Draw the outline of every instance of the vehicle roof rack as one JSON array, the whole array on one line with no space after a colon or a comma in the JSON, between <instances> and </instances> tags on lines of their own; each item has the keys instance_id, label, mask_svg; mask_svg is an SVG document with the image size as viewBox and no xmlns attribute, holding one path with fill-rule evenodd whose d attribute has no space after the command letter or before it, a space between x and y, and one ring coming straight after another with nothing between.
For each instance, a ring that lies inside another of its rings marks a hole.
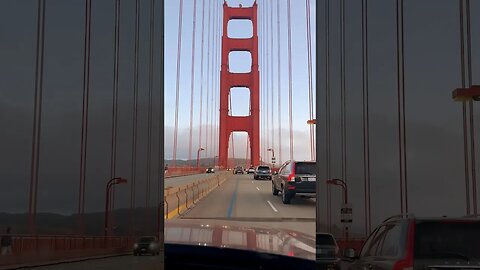
<instances>
[{"instance_id":1,"label":"vehicle roof rack","mask_svg":"<svg viewBox=\"0 0 480 270\"><path fill-rule=\"evenodd\" d=\"M389 217L382 222L386 222L388 221L400 219L407 218L413 218L415 217L412 213L408 213L406 214L402 214L396 215Z\"/></svg>"}]
</instances>

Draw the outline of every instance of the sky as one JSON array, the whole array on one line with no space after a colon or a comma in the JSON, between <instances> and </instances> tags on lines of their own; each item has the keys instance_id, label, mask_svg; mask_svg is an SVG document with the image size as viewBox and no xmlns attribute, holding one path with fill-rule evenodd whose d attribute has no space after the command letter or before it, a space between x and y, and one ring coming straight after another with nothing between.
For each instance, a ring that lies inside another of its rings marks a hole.
<instances>
[{"instance_id":1,"label":"sky","mask_svg":"<svg viewBox=\"0 0 480 270\"><path fill-rule=\"evenodd\" d=\"M265 91L274 92L273 121L274 128L269 127L269 142L273 131L277 158L279 154L279 146L282 150L282 159L276 162L289 160L288 101L289 80L288 71L288 38L287 1L257 1L259 18L258 26L259 36L259 57L261 104L260 110L263 116L267 111ZM306 1L294 1L291 5L292 51L292 116L294 136L294 159L310 160L309 127L306 123L309 118L308 102L309 96L306 12ZM180 1L166 1L166 41L165 76L170 79L165 82L165 97L166 159L171 158L173 154L173 131L175 124L176 79L177 73L178 30ZM181 65L179 92L179 139L182 143L178 148L177 158L188 158L190 111L190 103L192 55L193 1L183 1ZM201 76L202 8L201 1L197 1L195 67L194 110L193 149L198 149L200 89L202 80ZM232 115L244 116L249 114L249 93L247 89L232 89ZM228 60L230 72L248 72L251 68L251 58L247 52L231 52ZM246 38L252 35L252 24L247 21L232 21L228 24L227 35L233 38ZM246 153L247 134L242 132L234 132L235 156L245 158ZM217 14L213 6L214 1L205 1L204 77L208 68L207 58L208 40L208 6L210 2L212 14ZM315 46L315 1L311 1L310 14L311 12L312 59L315 58L314 50ZM280 8L280 88L278 82L277 3ZM278 126L278 95L282 96L280 110L282 124L282 143L278 143L279 130ZM228 5L237 7L241 3L244 7L253 6L253 0L227 1ZM217 64L213 69L215 73L214 84L218 95L220 65ZM267 145L266 135L261 133L263 151L272 146L271 142ZM212 143L206 141L204 128L202 147L208 149ZM220 44L212 45L211 56L215 52L220 52ZM211 81L203 79L204 94ZM207 150L201 153L205 156L213 157L213 153ZM266 129L266 123L262 117L261 127ZM263 49L267 44L262 43L266 38L268 42L268 50ZM204 114L207 101L203 100L203 112ZM269 104L268 114L270 118L272 108ZM231 141L229 156L233 156ZM223 31L216 30L216 34L221 35ZM315 65L312 65L312 75L315 71ZM270 42L273 33L273 48ZM273 32L270 23L273 18ZM215 113L217 113L219 104L217 103ZM207 121L203 113L203 123ZM268 100L271 104L271 92ZM264 63L264 59L268 59L268 63ZM313 87L316 79L312 79ZM269 29L265 33L264 28Z\"/></svg>"},{"instance_id":2,"label":"sky","mask_svg":"<svg viewBox=\"0 0 480 270\"><path fill-rule=\"evenodd\" d=\"M460 104L452 101L450 92L461 85L458 10L458 0L405 0L405 75L408 188L410 211L420 216L448 215L457 216L465 213L462 117ZM49 0L47 6L43 106L40 152L39 195L39 212L73 213L77 212L82 98L84 1ZM25 212L28 207L35 66L36 0L0 0L0 212ZM385 217L399 213L399 174L397 118L395 0L369 0L369 100L372 213L373 224L381 222ZM101 211L103 203L103 187L110 176L111 152L113 29L113 1L93 1L92 26L92 43L87 162L86 212ZM165 110L165 123L152 121L152 142L148 143L149 57L149 23L148 1L141 1L139 61L139 96L136 177L137 205L144 205L143 193L156 191L146 189L146 182L157 179L159 170L153 165L149 179L146 174L147 160L156 165L163 154L159 152L159 127L165 124L165 159L172 153L173 107L176 82L176 58L178 19L178 1L167 1L165 37L165 104L160 104L160 76L153 76L152 119L158 119L161 110ZM346 86L347 118L347 179L353 206L354 228L363 228L363 146L362 115L361 0L346 0ZM122 1L120 34L119 87L116 174L131 179L134 45L134 1ZM308 158L308 132L305 124L308 114L306 106L308 102L304 2L294 0L292 4L292 32L295 157ZM331 177L341 177L340 110L340 66L338 1L330 1L330 36L331 128ZM192 2L185 0L182 42L182 68L179 122L179 157L187 158L188 116L189 69ZM325 40L323 6L325 1L311 1L322 5L316 41L319 45L319 66L317 110L319 152L318 161L324 169L318 179L326 179L325 134ZM473 84L479 84L480 52L480 18L472 15L472 64ZM288 81L285 48L285 17L281 17L282 59L281 94L286 97ZM128 207L129 188L118 188L118 207ZM159 9L156 5L156 16L154 48L159 46ZM480 125L478 104L474 106L474 121L477 139ZM288 151L288 130L283 130L282 150L285 156ZM154 49L154 72L160 68L159 52ZM480 1L471 1L473 15L480 11ZM337 219L341 200L333 200L333 210ZM282 121L287 121L285 106L287 100L284 96L282 100ZM478 172L480 160L477 140L476 149L476 167ZM333 198L340 199L340 190L333 189ZM239 137L237 156L244 151ZM284 16L287 0L280 0ZM194 135L198 132L198 118L195 119ZM239 105L244 98L240 96L235 98ZM242 113L242 109L234 106L234 112ZM148 148L153 149L151 156L147 156ZM198 82L194 91L198 98ZM320 219L325 220L324 208Z\"/></svg>"}]
</instances>

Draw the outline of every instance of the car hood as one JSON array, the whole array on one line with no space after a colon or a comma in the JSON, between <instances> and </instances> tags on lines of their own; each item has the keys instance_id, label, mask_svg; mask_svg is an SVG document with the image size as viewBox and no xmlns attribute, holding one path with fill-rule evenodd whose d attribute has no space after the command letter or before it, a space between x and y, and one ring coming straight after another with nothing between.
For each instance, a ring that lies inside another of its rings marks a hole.
<instances>
[{"instance_id":1,"label":"car hood","mask_svg":"<svg viewBox=\"0 0 480 270\"><path fill-rule=\"evenodd\" d=\"M297 231L279 229L238 226L234 226L228 225L220 220L170 220L165 223L165 227L164 234L166 243L216 247L248 250L258 252L269 253L288 256L292 256L311 260L315 260L315 238Z\"/></svg>"}]
</instances>

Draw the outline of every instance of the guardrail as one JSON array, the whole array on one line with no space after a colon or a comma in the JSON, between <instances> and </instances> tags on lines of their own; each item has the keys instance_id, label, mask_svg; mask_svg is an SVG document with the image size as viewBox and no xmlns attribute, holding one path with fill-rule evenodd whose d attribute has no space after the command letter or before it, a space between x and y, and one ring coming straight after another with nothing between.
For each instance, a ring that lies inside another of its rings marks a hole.
<instances>
[{"instance_id":1,"label":"guardrail","mask_svg":"<svg viewBox=\"0 0 480 270\"><path fill-rule=\"evenodd\" d=\"M0 269L11 269L36 265L47 264L52 262L73 260L81 258L111 256L130 252L134 242L134 238L126 236L86 236L64 235L12 235L12 254L5 256L0 256Z\"/></svg>"},{"instance_id":2,"label":"guardrail","mask_svg":"<svg viewBox=\"0 0 480 270\"><path fill-rule=\"evenodd\" d=\"M166 189L164 194L165 212L165 219L170 219L181 214L184 211L188 209L196 203L207 195L217 187L227 180L232 175L227 172L221 172L216 174L209 178L197 181L197 182L178 187L174 187Z\"/></svg>"}]
</instances>

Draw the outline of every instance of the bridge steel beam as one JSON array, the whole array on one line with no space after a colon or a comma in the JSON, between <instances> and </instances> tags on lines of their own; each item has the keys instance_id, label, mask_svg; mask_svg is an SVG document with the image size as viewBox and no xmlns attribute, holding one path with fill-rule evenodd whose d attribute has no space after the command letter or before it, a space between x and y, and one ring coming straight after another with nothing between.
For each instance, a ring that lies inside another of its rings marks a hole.
<instances>
[{"instance_id":1,"label":"bridge steel beam","mask_svg":"<svg viewBox=\"0 0 480 270\"><path fill-rule=\"evenodd\" d=\"M247 132L250 141L251 165L255 166L259 165L260 157L260 128L259 124L260 112L259 81L258 52L257 17L257 3L255 2L252 7L230 7L224 1L223 8L222 60L220 75L221 84L220 95L220 117L219 148L219 166L223 167L227 167L228 157L229 139L232 132ZM245 87L250 89L250 114L247 116L231 116L229 113L229 95L233 87ZM229 53L233 51L247 51L251 53L252 61L251 71L248 73L230 73L228 62ZM252 21L253 33L252 38L229 38L227 33L228 21L238 19Z\"/></svg>"}]
</instances>

